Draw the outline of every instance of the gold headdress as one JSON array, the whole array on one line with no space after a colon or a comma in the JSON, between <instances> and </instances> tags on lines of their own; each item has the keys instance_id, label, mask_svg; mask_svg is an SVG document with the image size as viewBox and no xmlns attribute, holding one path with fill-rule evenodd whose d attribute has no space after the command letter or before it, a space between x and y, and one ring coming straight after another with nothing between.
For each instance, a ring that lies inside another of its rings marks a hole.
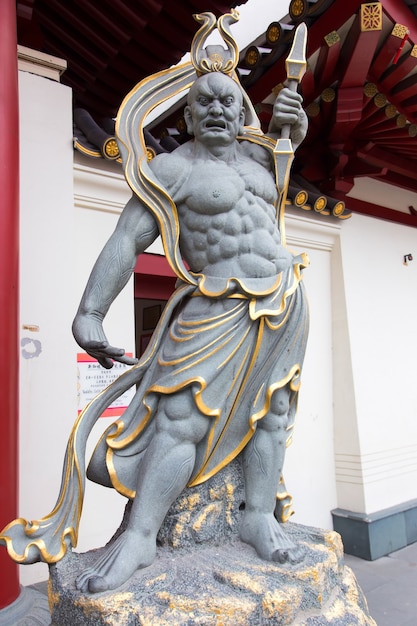
<instances>
[{"instance_id":1,"label":"gold headdress","mask_svg":"<svg viewBox=\"0 0 417 626\"><path fill-rule=\"evenodd\" d=\"M230 76L234 71L237 65L239 56L238 48L230 30L230 25L239 20L239 13L232 9L231 13L226 14L222 16L217 20L213 14L208 12L193 15L194 19L202 24L193 39L190 52L191 60L198 76L212 72L221 72ZM203 46L206 40L216 27L227 46L227 50L220 46L208 46L203 50Z\"/></svg>"}]
</instances>

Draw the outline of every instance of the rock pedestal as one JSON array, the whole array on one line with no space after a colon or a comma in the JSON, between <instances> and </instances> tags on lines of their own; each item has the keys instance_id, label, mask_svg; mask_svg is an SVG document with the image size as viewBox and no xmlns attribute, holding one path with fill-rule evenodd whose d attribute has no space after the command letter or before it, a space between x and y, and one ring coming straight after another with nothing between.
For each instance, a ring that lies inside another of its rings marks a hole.
<instances>
[{"instance_id":1,"label":"rock pedestal","mask_svg":"<svg viewBox=\"0 0 417 626\"><path fill-rule=\"evenodd\" d=\"M233 464L208 483L187 491L170 510L160 534L157 558L151 566L136 572L128 582L114 591L93 595L80 593L75 587L75 579L81 571L92 564L103 549L91 551L83 554L69 553L58 564L50 566L49 597L53 626L250 626L271 625L290 626L376 626L368 612L365 599L352 572L343 562L343 547L339 534L286 522L285 528L292 541L304 545L306 556L302 563L295 565L271 563L260 559L252 548L239 540L237 532L238 521L244 507L243 491L238 464Z\"/></svg>"}]
</instances>

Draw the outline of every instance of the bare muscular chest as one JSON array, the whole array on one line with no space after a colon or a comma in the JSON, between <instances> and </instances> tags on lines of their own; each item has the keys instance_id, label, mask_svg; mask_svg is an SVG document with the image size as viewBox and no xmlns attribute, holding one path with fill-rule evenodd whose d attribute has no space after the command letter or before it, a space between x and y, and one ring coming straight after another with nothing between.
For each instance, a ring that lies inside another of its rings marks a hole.
<instances>
[{"instance_id":1,"label":"bare muscular chest","mask_svg":"<svg viewBox=\"0 0 417 626\"><path fill-rule=\"evenodd\" d=\"M246 192L270 204L274 203L276 190L272 176L258 164L247 160L228 164L223 162L211 161L198 162L193 165L187 183L183 189L183 197L179 204L185 205L187 209L201 215L212 216L227 212L238 205Z\"/></svg>"}]
</instances>

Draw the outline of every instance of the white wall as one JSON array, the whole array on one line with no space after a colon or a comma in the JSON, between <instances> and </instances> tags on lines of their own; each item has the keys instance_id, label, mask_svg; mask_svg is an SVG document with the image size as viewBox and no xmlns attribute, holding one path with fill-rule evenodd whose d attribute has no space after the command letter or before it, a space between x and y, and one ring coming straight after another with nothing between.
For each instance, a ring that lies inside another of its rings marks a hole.
<instances>
[{"instance_id":1,"label":"white wall","mask_svg":"<svg viewBox=\"0 0 417 626\"><path fill-rule=\"evenodd\" d=\"M311 264L303 273L310 308L310 332L302 375L302 382L299 397L299 405L293 441L287 452L284 474L287 488L292 495L295 514L290 520L299 523L332 529L331 510L337 506L333 440L334 440L333 419L332 348L331 270L333 249L338 240L341 223L335 220L327 220L313 214L287 211L286 232L288 246L297 253L307 252Z\"/></svg>"},{"instance_id":2,"label":"white wall","mask_svg":"<svg viewBox=\"0 0 417 626\"><path fill-rule=\"evenodd\" d=\"M352 219L343 224L338 262L343 269L343 281L334 285L339 301L344 300L345 309L335 326L335 350L340 343L345 347L344 364L339 357L339 366L344 368L348 382L343 381L340 369L335 390L337 431L336 448L339 506L351 510L370 513L416 498L417 470L417 367L416 359L417 341L416 313L417 309L417 244L416 229L359 215L354 215ZM403 256L411 252L416 260L403 265Z\"/></svg>"},{"instance_id":3,"label":"white wall","mask_svg":"<svg viewBox=\"0 0 417 626\"><path fill-rule=\"evenodd\" d=\"M20 362L20 515L34 520L50 512L58 494L62 462L66 441L76 413L74 345L71 333L71 320L75 307L73 242L74 234L72 163L73 158L72 135L72 95L70 89L56 82L25 72L19 72L21 161L20 224L20 266L21 282L20 317L21 339L29 342L23 347ZM21 580L24 585L38 577L47 578L47 567L43 565L21 568ZM37 347L41 350L38 356L24 359L23 354L38 352Z\"/></svg>"}]
</instances>

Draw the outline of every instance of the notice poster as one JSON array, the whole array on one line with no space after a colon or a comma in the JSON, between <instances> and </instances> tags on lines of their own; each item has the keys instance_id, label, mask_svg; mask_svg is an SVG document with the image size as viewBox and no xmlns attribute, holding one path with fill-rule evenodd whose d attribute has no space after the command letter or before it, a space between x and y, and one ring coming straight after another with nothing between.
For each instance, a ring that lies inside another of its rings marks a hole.
<instances>
[{"instance_id":1,"label":"notice poster","mask_svg":"<svg viewBox=\"0 0 417 626\"><path fill-rule=\"evenodd\" d=\"M78 414L87 406L87 404L109 385L113 382L125 371L131 367L122 363L114 362L112 369L107 369L103 367L94 359L85 353L77 353L77 380L78 402ZM117 417L121 416L124 410L128 405L133 397L135 392L135 384L130 389L114 401L114 403L103 412L102 417ZM132 353L126 353L126 356L132 357Z\"/></svg>"}]
</instances>

